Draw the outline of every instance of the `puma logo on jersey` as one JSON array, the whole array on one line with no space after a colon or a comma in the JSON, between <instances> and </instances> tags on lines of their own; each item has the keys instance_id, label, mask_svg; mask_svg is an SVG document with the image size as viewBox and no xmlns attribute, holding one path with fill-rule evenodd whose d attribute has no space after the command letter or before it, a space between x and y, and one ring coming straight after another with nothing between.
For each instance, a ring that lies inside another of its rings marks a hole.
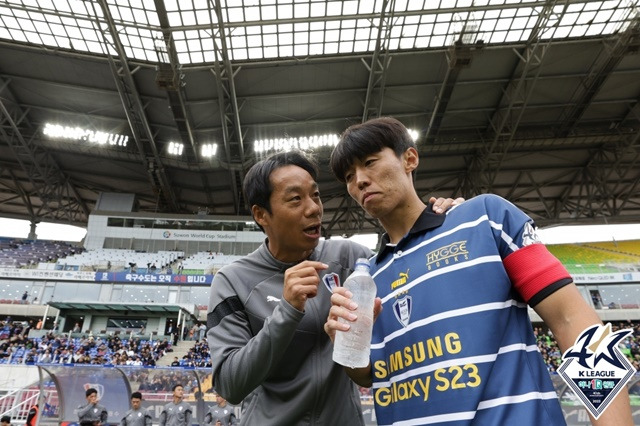
<instances>
[{"instance_id":1,"label":"puma logo on jersey","mask_svg":"<svg viewBox=\"0 0 640 426\"><path fill-rule=\"evenodd\" d=\"M279 302L280 300L280 299L273 296L267 296L266 301L269 302Z\"/></svg>"}]
</instances>

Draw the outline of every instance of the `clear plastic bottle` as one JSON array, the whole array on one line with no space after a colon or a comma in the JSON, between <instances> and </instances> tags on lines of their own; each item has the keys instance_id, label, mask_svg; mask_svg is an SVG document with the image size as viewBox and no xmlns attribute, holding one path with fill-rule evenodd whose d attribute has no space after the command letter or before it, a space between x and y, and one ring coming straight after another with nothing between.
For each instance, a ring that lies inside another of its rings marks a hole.
<instances>
[{"instance_id":1,"label":"clear plastic bottle","mask_svg":"<svg viewBox=\"0 0 640 426\"><path fill-rule=\"evenodd\" d=\"M369 363L371 338L372 334L374 302L377 288L369 272L370 265L367 259L361 258L356 261L355 270L345 281L344 287L350 290L353 295L352 300L359 306L355 312L358 319L354 322L349 322L350 328L347 332L337 331L335 337L333 355L333 361L347 367L354 368L366 367ZM346 321L339 319L342 323Z\"/></svg>"}]
</instances>

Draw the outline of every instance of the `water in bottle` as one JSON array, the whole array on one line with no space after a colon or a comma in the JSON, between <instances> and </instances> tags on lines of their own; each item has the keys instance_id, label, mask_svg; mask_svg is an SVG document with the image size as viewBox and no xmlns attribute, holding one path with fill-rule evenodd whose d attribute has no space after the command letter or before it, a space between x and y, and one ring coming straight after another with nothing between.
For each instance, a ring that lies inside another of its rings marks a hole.
<instances>
[{"instance_id":1,"label":"water in bottle","mask_svg":"<svg viewBox=\"0 0 640 426\"><path fill-rule=\"evenodd\" d=\"M354 272L345 281L344 285L353 295L352 299L358 306L357 310L353 312L357 315L357 321L349 323L351 328L345 332L337 330L334 343L333 361L345 366L352 368L366 367L369 363L371 337L372 333L374 300L376 295L376 286L369 272L369 263L367 259L362 258L357 260ZM339 319L342 323L346 321Z\"/></svg>"}]
</instances>

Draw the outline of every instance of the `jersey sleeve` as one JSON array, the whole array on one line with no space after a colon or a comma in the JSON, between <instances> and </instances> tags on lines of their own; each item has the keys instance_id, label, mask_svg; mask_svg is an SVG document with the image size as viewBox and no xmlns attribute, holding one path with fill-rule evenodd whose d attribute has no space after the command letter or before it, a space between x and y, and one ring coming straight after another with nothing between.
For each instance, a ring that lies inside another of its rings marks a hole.
<instances>
[{"instance_id":1,"label":"jersey sleeve","mask_svg":"<svg viewBox=\"0 0 640 426\"><path fill-rule=\"evenodd\" d=\"M517 293L532 307L560 288L573 282L572 278L560 261L551 254L537 236L533 220L511 203L497 196L490 196L487 201L487 210L496 238L505 269Z\"/></svg>"},{"instance_id":2,"label":"jersey sleeve","mask_svg":"<svg viewBox=\"0 0 640 426\"><path fill-rule=\"evenodd\" d=\"M503 263L514 287L523 299L532 307L560 288L573 282L572 278L564 266L542 244L532 244L516 251L504 259Z\"/></svg>"}]
</instances>

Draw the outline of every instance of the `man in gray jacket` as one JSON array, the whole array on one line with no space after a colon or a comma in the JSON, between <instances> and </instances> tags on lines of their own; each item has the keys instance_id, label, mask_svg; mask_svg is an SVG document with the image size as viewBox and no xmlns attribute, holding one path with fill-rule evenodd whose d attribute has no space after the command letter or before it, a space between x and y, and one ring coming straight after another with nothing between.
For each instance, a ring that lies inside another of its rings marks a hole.
<instances>
[{"instance_id":1,"label":"man in gray jacket","mask_svg":"<svg viewBox=\"0 0 640 426\"><path fill-rule=\"evenodd\" d=\"M233 426L237 425L237 421L235 415L233 407L228 405L226 400L219 394L216 397L216 405L210 407L204 419L204 425L221 426Z\"/></svg>"},{"instance_id":2,"label":"man in gray jacket","mask_svg":"<svg viewBox=\"0 0 640 426\"><path fill-rule=\"evenodd\" d=\"M87 401L87 404L79 406L77 410L77 414L79 418L79 422L80 426L100 426L106 424L108 417L108 413L106 408L98 403L97 390L94 388L88 388L85 393Z\"/></svg>"},{"instance_id":3,"label":"man in gray jacket","mask_svg":"<svg viewBox=\"0 0 640 426\"><path fill-rule=\"evenodd\" d=\"M147 410L141 407L142 398L142 394L139 392L133 392L131 395L131 404L132 408L126 412L120 423L120 426L152 426L152 420L151 416Z\"/></svg>"},{"instance_id":4,"label":"man in gray jacket","mask_svg":"<svg viewBox=\"0 0 640 426\"><path fill-rule=\"evenodd\" d=\"M191 426L192 412L191 406L187 403L183 401L184 391L182 384L176 384L173 388L173 400L164 406L159 418L159 426Z\"/></svg>"},{"instance_id":5,"label":"man in gray jacket","mask_svg":"<svg viewBox=\"0 0 640 426\"><path fill-rule=\"evenodd\" d=\"M323 209L317 183L317 169L315 164L298 152L276 154L254 165L246 176L243 186L254 220L267 236L262 246L247 256L223 268L214 276L210 296L207 337L211 353L215 390L232 404L242 403L240 423L244 425L276 426L289 425L363 425L359 393L340 365L332 361L333 346L323 328L331 305L329 285L337 279L344 283L358 258L372 256L369 249L347 240L320 240ZM440 200L432 209L444 210L453 200Z\"/></svg>"}]
</instances>

